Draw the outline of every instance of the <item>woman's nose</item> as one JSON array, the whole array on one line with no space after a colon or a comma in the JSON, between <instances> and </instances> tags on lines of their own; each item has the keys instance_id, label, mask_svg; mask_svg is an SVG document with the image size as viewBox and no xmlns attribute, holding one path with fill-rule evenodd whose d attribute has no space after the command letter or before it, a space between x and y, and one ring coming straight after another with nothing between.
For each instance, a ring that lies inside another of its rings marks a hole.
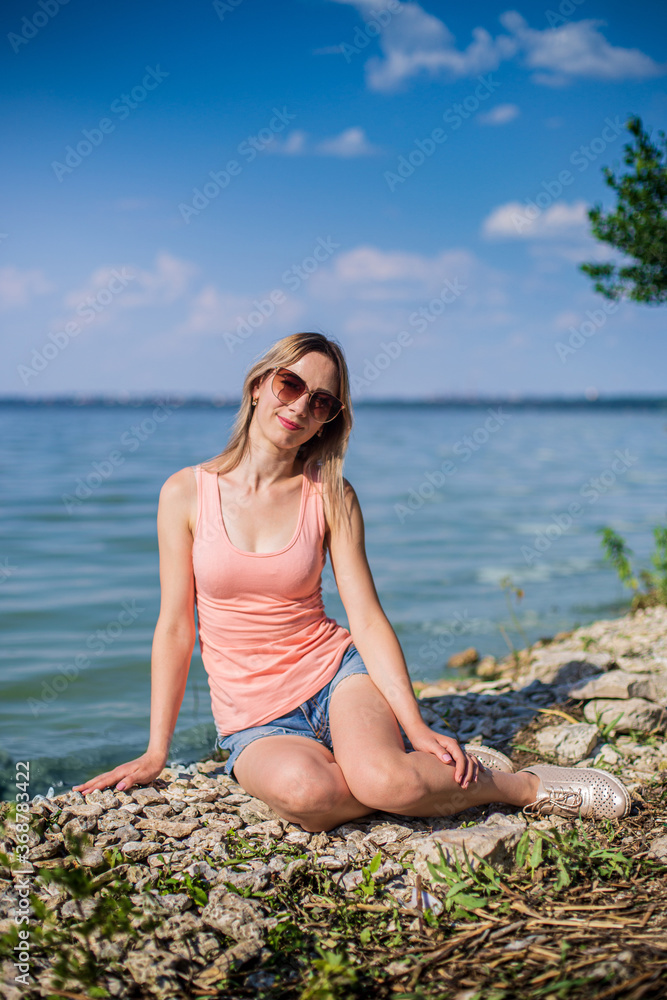
<instances>
[{"instance_id":1,"label":"woman's nose","mask_svg":"<svg viewBox=\"0 0 667 1000\"><path fill-rule=\"evenodd\" d=\"M290 404L290 408L296 413L306 414L309 406L309 397L307 391L304 390L301 396Z\"/></svg>"}]
</instances>

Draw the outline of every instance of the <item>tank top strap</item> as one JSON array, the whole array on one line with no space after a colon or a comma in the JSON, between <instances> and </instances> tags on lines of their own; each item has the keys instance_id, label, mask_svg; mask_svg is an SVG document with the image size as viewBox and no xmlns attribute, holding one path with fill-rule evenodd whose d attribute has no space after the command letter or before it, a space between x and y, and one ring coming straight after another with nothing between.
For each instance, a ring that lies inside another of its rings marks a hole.
<instances>
[{"instance_id":1,"label":"tank top strap","mask_svg":"<svg viewBox=\"0 0 667 1000\"><path fill-rule=\"evenodd\" d=\"M208 540L220 533L216 530L219 519L218 515L220 502L219 495L217 475L204 470L200 464L192 467L196 478L197 488L197 516L195 530L195 538L198 533Z\"/></svg>"},{"instance_id":2,"label":"tank top strap","mask_svg":"<svg viewBox=\"0 0 667 1000\"><path fill-rule=\"evenodd\" d=\"M307 498L306 518L310 521L317 535L323 540L326 528L321 478L321 469L319 466L310 469L307 473L304 469L304 475L308 481L307 487L308 491Z\"/></svg>"}]
</instances>

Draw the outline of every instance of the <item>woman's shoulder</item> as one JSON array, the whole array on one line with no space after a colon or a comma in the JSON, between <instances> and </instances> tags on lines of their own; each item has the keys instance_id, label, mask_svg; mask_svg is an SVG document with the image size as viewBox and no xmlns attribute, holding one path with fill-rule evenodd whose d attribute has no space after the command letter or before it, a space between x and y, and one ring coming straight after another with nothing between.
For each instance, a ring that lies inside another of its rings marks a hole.
<instances>
[{"instance_id":1,"label":"woman's shoulder","mask_svg":"<svg viewBox=\"0 0 667 1000\"><path fill-rule=\"evenodd\" d=\"M195 466L188 466L170 475L164 482L160 492L160 501L171 504L187 503L197 496L197 484Z\"/></svg>"}]
</instances>

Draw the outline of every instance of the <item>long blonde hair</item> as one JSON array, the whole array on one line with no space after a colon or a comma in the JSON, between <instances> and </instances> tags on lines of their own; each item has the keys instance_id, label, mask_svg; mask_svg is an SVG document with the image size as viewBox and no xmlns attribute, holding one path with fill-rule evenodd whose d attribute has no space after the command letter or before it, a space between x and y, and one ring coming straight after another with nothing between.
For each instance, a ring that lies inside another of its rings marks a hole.
<instances>
[{"instance_id":1,"label":"long blonde hair","mask_svg":"<svg viewBox=\"0 0 667 1000\"><path fill-rule=\"evenodd\" d=\"M329 519L333 528L340 524L346 511L344 494L343 465L353 421L347 364L341 346L335 341L315 332L299 332L285 337L273 344L265 354L251 366L244 379L241 403L226 446L221 453L201 465L206 471L221 473L229 472L238 466L249 450L249 429L254 410L252 406L252 390L264 380L274 366L288 367L309 353L316 352L327 356L336 364L339 382L338 396L345 407L332 421L322 425L322 436L315 435L301 446L296 457L304 460L304 473L309 475L319 469L321 477L321 487L329 502Z\"/></svg>"}]
</instances>

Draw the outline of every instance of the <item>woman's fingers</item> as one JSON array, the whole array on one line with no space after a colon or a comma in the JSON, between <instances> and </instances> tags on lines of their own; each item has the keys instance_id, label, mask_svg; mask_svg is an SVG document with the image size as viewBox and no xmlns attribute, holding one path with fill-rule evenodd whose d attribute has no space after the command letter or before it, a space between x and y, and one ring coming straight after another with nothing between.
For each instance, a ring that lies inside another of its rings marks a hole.
<instances>
[{"instance_id":1,"label":"woman's fingers","mask_svg":"<svg viewBox=\"0 0 667 1000\"><path fill-rule=\"evenodd\" d=\"M155 768L148 767L145 763L134 761L120 765L111 771L105 772L77 786L73 786L73 790L79 791L84 795L94 790L102 790L112 785L118 790L127 791L135 785L150 782L156 775Z\"/></svg>"}]
</instances>

